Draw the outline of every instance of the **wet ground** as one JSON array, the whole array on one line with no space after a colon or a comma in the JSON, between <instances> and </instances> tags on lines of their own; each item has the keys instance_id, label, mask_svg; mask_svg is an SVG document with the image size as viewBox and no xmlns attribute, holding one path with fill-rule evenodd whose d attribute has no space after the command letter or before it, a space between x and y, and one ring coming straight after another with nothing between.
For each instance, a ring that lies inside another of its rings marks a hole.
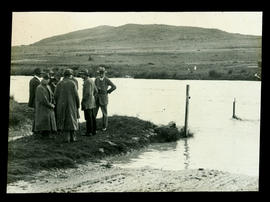
<instances>
[{"instance_id":1,"label":"wet ground","mask_svg":"<svg viewBox=\"0 0 270 202\"><path fill-rule=\"evenodd\" d=\"M148 167L137 169L126 169L113 166L109 161L104 160L98 163L89 163L85 165L81 165L77 168L63 170L59 169L50 171L43 171L35 175L35 179L30 181L19 181L7 185L7 193L62 193L101 192L166 192L171 191L175 192L188 191L258 191L258 178L214 170L200 168L198 169L191 169L176 171L171 171L159 169L152 169Z\"/></svg>"}]
</instances>

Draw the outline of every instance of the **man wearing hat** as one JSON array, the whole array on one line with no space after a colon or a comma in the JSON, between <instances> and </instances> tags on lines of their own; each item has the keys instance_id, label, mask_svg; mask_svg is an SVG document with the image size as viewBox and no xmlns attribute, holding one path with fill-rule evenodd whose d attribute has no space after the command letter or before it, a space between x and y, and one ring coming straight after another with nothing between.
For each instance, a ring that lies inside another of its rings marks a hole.
<instances>
[{"instance_id":1,"label":"man wearing hat","mask_svg":"<svg viewBox=\"0 0 270 202\"><path fill-rule=\"evenodd\" d=\"M49 85L53 93L55 90L56 86L59 81L57 78L56 76L55 78L55 73L51 70L49 70L49 77L50 75Z\"/></svg>"},{"instance_id":2,"label":"man wearing hat","mask_svg":"<svg viewBox=\"0 0 270 202\"><path fill-rule=\"evenodd\" d=\"M42 72L40 68L36 68L33 73L34 75L32 79L30 80L29 85L29 99L28 106L32 108L35 108L35 97L36 87L40 84L41 80L41 76Z\"/></svg>"},{"instance_id":3,"label":"man wearing hat","mask_svg":"<svg viewBox=\"0 0 270 202\"><path fill-rule=\"evenodd\" d=\"M29 97L28 106L35 109L35 99L36 89L39 84L40 84L41 80L42 73L43 73L40 68L35 68L37 69L34 69L33 73L34 75L32 79L30 80L29 85ZM32 125L32 131L35 135L36 134L35 129L34 131L35 125L35 118Z\"/></svg>"},{"instance_id":4,"label":"man wearing hat","mask_svg":"<svg viewBox=\"0 0 270 202\"><path fill-rule=\"evenodd\" d=\"M66 69L64 72L64 78L57 85L55 91L56 111L56 115L57 129L64 134L65 137L67 142L72 142L76 141L76 133L75 133L78 129L78 110L80 106L79 99L78 91L75 82L71 79L73 72L71 69Z\"/></svg>"},{"instance_id":5,"label":"man wearing hat","mask_svg":"<svg viewBox=\"0 0 270 202\"><path fill-rule=\"evenodd\" d=\"M95 108L96 106L95 97L94 95L98 92L93 80L90 78L89 77L88 70L86 69L79 72L79 73L83 80L84 81L83 86L83 91L82 95L81 108L84 112L84 116L86 121L86 133L83 135L88 136L95 135L96 133L96 125Z\"/></svg>"},{"instance_id":6,"label":"man wearing hat","mask_svg":"<svg viewBox=\"0 0 270 202\"><path fill-rule=\"evenodd\" d=\"M108 94L109 94L116 89L116 86L112 83L110 79L105 76L106 72L105 68L103 67L99 67L98 71L97 71L99 75L95 80L95 84L98 90L98 93L96 97L96 106L95 115L96 117L99 109L100 107L103 115L102 119L102 123L103 126L102 130L105 132L108 126L108 116L107 112L108 98ZM110 89L107 88L110 86Z\"/></svg>"}]
</instances>

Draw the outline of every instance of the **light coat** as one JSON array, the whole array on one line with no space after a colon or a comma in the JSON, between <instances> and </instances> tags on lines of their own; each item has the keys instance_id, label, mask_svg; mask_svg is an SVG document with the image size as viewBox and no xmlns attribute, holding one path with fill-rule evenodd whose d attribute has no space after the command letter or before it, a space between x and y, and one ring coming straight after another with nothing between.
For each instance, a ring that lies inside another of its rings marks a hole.
<instances>
[{"instance_id":1,"label":"light coat","mask_svg":"<svg viewBox=\"0 0 270 202\"><path fill-rule=\"evenodd\" d=\"M65 131L74 130L78 130L78 112L80 105L79 97L77 88L75 83L72 79L68 78L65 78L57 84L55 91L56 111L57 129L60 130L67 130Z\"/></svg>"},{"instance_id":2,"label":"light coat","mask_svg":"<svg viewBox=\"0 0 270 202\"><path fill-rule=\"evenodd\" d=\"M95 85L93 80L90 78L88 78L84 80L83 87L82 101L81 104L82 110L90 109L94 109L96 107L95 96L93 95L97 94L98 91Z\"/></svg>"}]
</instances>

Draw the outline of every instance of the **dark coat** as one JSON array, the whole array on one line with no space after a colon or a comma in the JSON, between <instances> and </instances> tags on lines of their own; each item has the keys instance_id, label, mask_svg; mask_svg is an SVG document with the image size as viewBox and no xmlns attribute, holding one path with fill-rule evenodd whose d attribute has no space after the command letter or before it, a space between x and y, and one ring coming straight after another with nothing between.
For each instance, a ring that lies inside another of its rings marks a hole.
<instances>
[{"instance_id":1,"label":"dark coat","mask_svg":"<svg viewBox=\"0 0 270 202\"><path fill-rule=\"evenodd\" d=\"M41 84L36 88L35 108L35 122L34 131L57 131L55 117L54 108L53 101L54 103L53 94L49 87Z\"/></svg>"},{"instance_id":2,"label":"dark coat","mask_svg":"<svg viewBox=\"0 0 270 202\"><path fill-rule=\"evenodd\" d=\"M82 110L91 109L95 108L96 106L95 99L94 95L98 92L93 80L90 78L86 78L88 79L84 80L83 87L82 101L81 104Z\"/></svg>"},{"instance_id":3,"label":"dark coat","mask_svg":"<svg viewBox=\"0 0 270 202\"><path fill-rule=\"evenodd\" d=\"M78 112L80 105L79 97L76 85L74 81L73 81L69 78L65 78L57 84L55 91L56 111L57 129L62 130L78 130Z\"/></svg>"},{"instance_id":4,"label":"dark coat","mask_svg":"<svg viewBox=\"0 0 270 202\"><path fill-rule=\"evenodd\" d=\"M96 99L99 103L101 105L107 105L108 103L108 93L110 93L116 89L116 86L111 82L109 78L105 77L104 78L102 81L99 76L95 80L95 84L98 90L98 93ZM110 89L107 88L110 86Z\"/></svg>"},{"instance_id":5,"label":"dark coat","mask_svg":"<svg viewBox=\"0 0 270 202\"><path fill-rule=\"evenodd\" d=\"M35 108L35 95L37 86L41 83L40 82L36 77L34 77L30 80L29 85L29 97L28 106L32 108Z\"/></svg>"}]
</instances>

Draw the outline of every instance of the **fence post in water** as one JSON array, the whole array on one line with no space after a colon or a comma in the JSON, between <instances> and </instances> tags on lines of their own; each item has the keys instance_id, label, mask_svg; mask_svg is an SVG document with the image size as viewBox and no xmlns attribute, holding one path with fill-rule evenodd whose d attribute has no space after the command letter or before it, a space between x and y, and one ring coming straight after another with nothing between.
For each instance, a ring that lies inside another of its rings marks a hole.
<instances>
[{"instance_id":1,"label":"fence post in water","mask_svg":"<svg viewBox=\"0 0 270 202\"><path fill-rule=\"evenodd\" d=\"M232 118L236 118L235 111L235 105L236 101L234 97L233 106L233 114Z\"/></svg>"},{"instance_id":2,"label":"fence post in water","mask_svg":"<svg viewBox=\"0 0 270 202\"><path fill-rule=\"evenodd\" d=\"M188 116L189 102L190 97L189 94L189 85L187 85L186 88L186 101L185 116L185 122L184 131L186 138L188 134Z\"/></svg>"}]
</instances>

